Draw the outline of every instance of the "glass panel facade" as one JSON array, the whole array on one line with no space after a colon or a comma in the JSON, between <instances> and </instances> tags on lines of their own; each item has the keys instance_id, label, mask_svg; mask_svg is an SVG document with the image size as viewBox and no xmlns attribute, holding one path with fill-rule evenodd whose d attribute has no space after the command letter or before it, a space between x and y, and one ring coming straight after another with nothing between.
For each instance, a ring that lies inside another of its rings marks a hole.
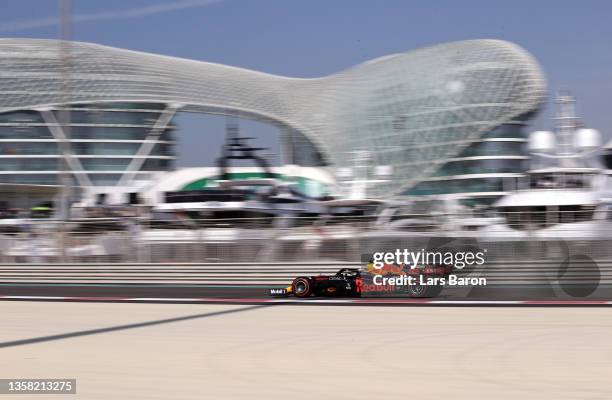
<instances>
[{"instance_id":1,"label":"glass panel facade","mask_svg":"<svg viewBox=\"0 0 612 400\"><path fill-rule=\"evenodd\" d=\"M46 126L42 126L26 125L22 126L16 125L18 126L0 126L0 139L21 139L19 140L28 139L54 139L50 132Z\"/></svg>"},{"instance_id":2,"label":"glass panel facade","mask_svg":"<svg viewBox=\"0 0 612 400\"><path fill-rule=\"evenodd\" d=\"M80 126L74 126L71 128L70 137L74 139L125 140L145 140L150 131L151 127L131 127L129 128L121 127ZM170 128L159 136L159 140L170 141L174 140Z\"/></svg>"},{"instance_id":3,"label":"glass panel facade","mask_svg":"<svg viewBox=\"0 0 612 400\"><path fill-rule=\"evenodd\" d=\"M140 170L145 171L164 171L169 170L173 168L173 159L147 159Z\"/></svg>"},{"instance_id":4,"label":"glass panel facade","mask_svg":"<svg viewBox=\"0 0 612 400\"><path fill-rule=\"evenodd\" d=\"M288 130L283 133L282 138L283 152L286 157L287 163L303 166L325 166L327 163L322 154L309 138L298 132L293 130Z\"/></svg>"},{"instance_id":5,"label":"glass panel facade","mask_svg":"<svg viewBox=\"0 0 612 400\"><path fill-rule=\"evenodd\" d=\"M471 145L462 151L456 158L487 156L525 156L527 153L527 146L525 142L511 142L489 141L479 142Z\"/></svg>"},{"instance_id":6,"label":"glass panel facade","mask_svg":"<svg viewBox=\"0 0 612 400\"><path fill-rule=\"evenodd\" d=\"M76 155L99 155L118 156L133 155L137 152L141 145L140 143L112 143L104 142L100 143L94 142L74 142L71 144L72 152Z\"/></svg>"},{"instance_id":7,"label":"glass panel facade","mask_svg":"<svg viewBox=\"0 0 612 400\"><path fill-rule=\"evenodd\" d=\"M502 191L502 182L500 178L474 178L472 179L466 179L442 181L421 182L404 194L409 195L434 195L459 193L482 192L493 192Z\"/></svg>"},{"instance_id":8,"label":"glass panel facade","mask_svg":"<svg viewBox=\"0 0 612 400\"><path fill-rule=\"evenodd\" d=\"M466 158L485 157L487 158L449 161L437 169L431 176L436 177L484 174L520 174L528 170L528 158L506 158L510 157L526 157L528 153L524 130L526 121L535 114L529 113L515 118L511 123L502 124L482 133L480 140L468 146L458 153L455 158ZM427 195L450 194L478 192L498 192L503 191L503 177L474 178L465 179L457 179L426 181L419 183L403 193L405 195Z\"/></svg>"},{"instance_id":9,"label":"glass panel facade","mask_svg":"<svg viewBox=\"0 0 612 400\"><path fill-rule=\"evenodd\" d=\"M128 166L132 159L108 159L80 159L81 163L84 169L90 171L124 171Z\"/></svg>"},{"instance_id":10,"label":"glass panel facade","mask_svg":"<svg viewBox=\"0 0 612 400\"><path fill-rule=\"evenodd\" d=\"M49 174L8 174L6 175L0 174L0 183L15 184L21 184L44 185L56 185L58 180L57 173L51 173Z\"/></svg>"},{"instance_id":11,"label":"glass panel facade","mask_svg":"<svg viewBox=\"0 0 612 400\"><path fill-rule=\"evenodd\" d=\"M43 124L44 122L41 115L35 111L19 111L16 112L0 114L0 123L10 123L14 124L19 123L36 123Z\"/></svg>"},{"instance_id":12,"label":"glass panel facade","mask_svg":"<svg viewBox=\"0 0 612 400\"><path fill-rule=\"evenodd\" d=\"M70 119L71 123L103 124L140 125L150 127L154 124L158 117L159 113L139 112L129 112L107 111L70 111Z\"/></svg>"},{"instance_id":13,"label":"glass panel facade","mask_svg":"<svg viewBox=\"0 0 612 400\"><path fill-rule=\"evenodd\" d=\"M123 102L99 102L95 103L74 104L70 105L71 109L118 109L141 110L163 110L166 108L166 104L162 103L145 103Z\"/></svg>"},{"instance_id":14,"label":"glass panel facade","mask_svg":"<svg viewBox=\"0 0 612 400\"><path fill-rule=\"evenodd\" d=\"M527 164L526 160L514 159L490 159L486 160L475 160L455 161L447 163L434 174L434 176L448 176L474 174L509 173L523 173L527 168Z\"/></svg>"},{"instance_id":15,"label":"glass panel facade","mask_svg":"<svg viewBox=\"0 0 612 400\"><path fill-rule=\"evenodd\" d=\"M58 158L8 158L0 160L0 171L57 171L59 162Z\"/></svg>"},{"instance_id":16,"label":"glass panel facade","mask_svg":"<svg viewBox=\"0 0 612 400\"><path fill-rule=\"evenodd\" d=\"M172 156L174 153L174 145L170 144L162 143L157 143L153 148L151 152L151 156Z\"/></svg>"},{"instance_id":17,"label":"glass panel facade","mask_svg":"<svg viewBox=\"0 0 612 400\"><path fill-rule=\"evenodd\" d=\"M146 139L159 117L159 112L165 108L165 104L147 103L102 103L72 105L53 112L58 120L63 121L63 116L70 115L70 126L64 131L70 140L69 148L72 154L77 156L88 156L78 158L83 170L93 172L87 176L93 185L113 185L117 183L133 159L129 156L135 155L143 145L141 141ZM11 171L58 171L58 158L19 157L32 156L58 155L58 146L42 115L35 111L20 111L0 114L0 138L11 142L0 141L0 157L0 172L6 171L4 175L0 174L0 183L43 184L48 185L57 184L57 174L31 174L7 173ZM155 157L163 156L171 159L145 159L141 170L148 171L165 171L173 168L174 148L173 143L161 143L155 144L149 155ZM158 136L158 140L173 142L173 126L171 121L164 131ZM117 171L111 174L99 174L98 171ZM32 140L46 139L51 141L25 141Z\"/></svg>"},{"instance_id":18,"label":"glass panel facade","mask_svg":"<svg viewBox=\"0 0 612 400\"><path fill-rule=\"evenodd\" d=\"M57 145L55 142L0 142L0 155L53 155L58 154ZM0 164L4 160L0 158Z\"/></svg>"}]
</instances>

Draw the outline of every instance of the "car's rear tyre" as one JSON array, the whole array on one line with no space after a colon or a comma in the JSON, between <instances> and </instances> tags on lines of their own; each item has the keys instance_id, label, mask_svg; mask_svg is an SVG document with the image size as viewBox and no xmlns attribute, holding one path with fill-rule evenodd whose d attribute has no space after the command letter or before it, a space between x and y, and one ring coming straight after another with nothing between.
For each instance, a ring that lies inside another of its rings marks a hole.
<instances>
[{"instance_id":1,"label":"car's rear tyre","mask_svg":"<svg viewBox=\"0 0 612 400\"><path fill-rule=\"evenodd\" d=\"M431 285L433 286L429 286L426 295L426 297L434 298L439 296L441 293L444 287L443 285Z\"/></svg>"},{"instance_id":2,"label":"car's rear tyre","mask_svg":"<svg viewBox=\"0 0 612 400\"><path fill-rule=\"evenodd\" d=\"M292 290L295 296L298 297L303 298L311 296L313 290L313 286L309 279L304 277L299 277L293 280L292 286Z\"/></svg>"},{"instance_id":3,"label":"car's rear tyre","mask_svg":"<svg viewBox=\"0 0 612 400\"><path fill-rule=\"evenodd\" d=\"M440 294L443 289L443 285L431 285L416 284L408 286L408 293L410 297L415 298L427 298L436 297Z\"/></svg>"},{"instance_id":4,"label":"car's rear tyre","mask_svg":"<svg viewBox=\"0 0 612 400\"><path fill-rule=\"evenodd\" d=\"M427 287L428 286L418 283L414 283L416 284L409 285L408 288L408 293L410 297L420 298L421 297L426 297Z\"/></svg>"}]
</instances>

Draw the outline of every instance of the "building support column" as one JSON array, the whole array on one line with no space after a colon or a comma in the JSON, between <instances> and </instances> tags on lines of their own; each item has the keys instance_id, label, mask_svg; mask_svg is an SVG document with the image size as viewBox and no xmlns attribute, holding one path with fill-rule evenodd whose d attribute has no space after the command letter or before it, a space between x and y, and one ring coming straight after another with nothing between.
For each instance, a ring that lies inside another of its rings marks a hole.
<instances>
[{"instance_id":1,"label":"building support column","mask_svg":"<svg viewBox=\"0 0 612 400\"><path fill-rule=\"evenodd\" d=\"M40 109L39 111L49 130L56 141L59 152L72 172L77 172L73 174L81 187L93 186L88 176L85 172L78 158L74 157L70 149L70 143L65 134L63 126L59 124L52 110L48 109Z\"/></svg>"},{"instance_id":2,"label":"building support column","mask_svg":"<svg viewBox=\"0 0 612 400\"><path fill-rule=\"evenodd\" d=\"M162 133L163 133L174 116L180 105L172 104L166 106L147 135L144 141L132 159L126 170L117 184L119 186L126 186L131 183L135 175L142 167L148 156L149 156Z\"/></svg>"}]
</instances>

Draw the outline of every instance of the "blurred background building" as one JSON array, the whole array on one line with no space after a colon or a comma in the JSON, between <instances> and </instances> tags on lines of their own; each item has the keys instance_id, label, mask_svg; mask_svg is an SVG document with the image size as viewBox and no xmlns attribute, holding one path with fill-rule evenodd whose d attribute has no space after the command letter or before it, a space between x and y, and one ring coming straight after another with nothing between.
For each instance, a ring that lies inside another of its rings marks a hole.
<instances>
[{"instance_id":1,"label":"blurred background building","mask_svg":"<svg viewBox=\"0 0 612 400\"><path fill-rule=\"evenodd\" d=\"M154 136L151 132L164 109L164 105L157 103L117 102L96 102L87 104L56 105L53 109L23 110L0 114L0 181L3 200L13 206L31 207L38 203L50 200L49 196L60 183L59 172L60 142L66 138L70 145L70 155L68 161L70 182L77 187L114 187L118 185L128 185L149 180L152 173L172 170L174 160L172 131L175 127L169 122ZM58 123L62 112L69 112L70 120L65 124ZM40 79L33 79L36 84Z\"/></svg>"},{"instance_id":2,"label":"blurred background building","mask_svg":"<svg viewBox=\"0 0 612 400\"><path fill-rule=\"evenodd\" d=\"M216 64L131 51L86 43L31 39L1 39L0 46L0 184L5 206L31 204L54 196L65 161L72 184L97 193L137 191L161 173L174 169L175 117L177 111L228 115L265 122L280 127L284 164L325 168L335 176L342 169L356 171L355 154L368 151L367 164L385 167L387 179L369 179L366 172L361 178L369 182L363 197L422 196L454 196L488 203L503 194L502 178L521 175L528 167L525 128L546 99L544 77L535 59L515 44L497 40L474 40L444 44L372 60L336 74L316 79L290 78Z\"/></svg>"}]
</instances>

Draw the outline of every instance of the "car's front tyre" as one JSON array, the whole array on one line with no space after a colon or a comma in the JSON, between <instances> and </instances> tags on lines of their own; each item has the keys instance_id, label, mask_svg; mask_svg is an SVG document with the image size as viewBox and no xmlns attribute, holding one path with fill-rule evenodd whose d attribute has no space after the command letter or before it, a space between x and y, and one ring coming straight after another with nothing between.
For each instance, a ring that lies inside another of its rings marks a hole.
<instances>
[{"instance_id":1,"label":"car's front tyre","mask_svg":"<svg viewBox=\"0 0 612 400\"><path fill-rule=\"evenodd\" d=\"M312 283L309 278L303 277L297 277L292 283L292 291L296 297L303 298L311 296L313 292L313 287Z\"/></svg>"}]
</instances>

